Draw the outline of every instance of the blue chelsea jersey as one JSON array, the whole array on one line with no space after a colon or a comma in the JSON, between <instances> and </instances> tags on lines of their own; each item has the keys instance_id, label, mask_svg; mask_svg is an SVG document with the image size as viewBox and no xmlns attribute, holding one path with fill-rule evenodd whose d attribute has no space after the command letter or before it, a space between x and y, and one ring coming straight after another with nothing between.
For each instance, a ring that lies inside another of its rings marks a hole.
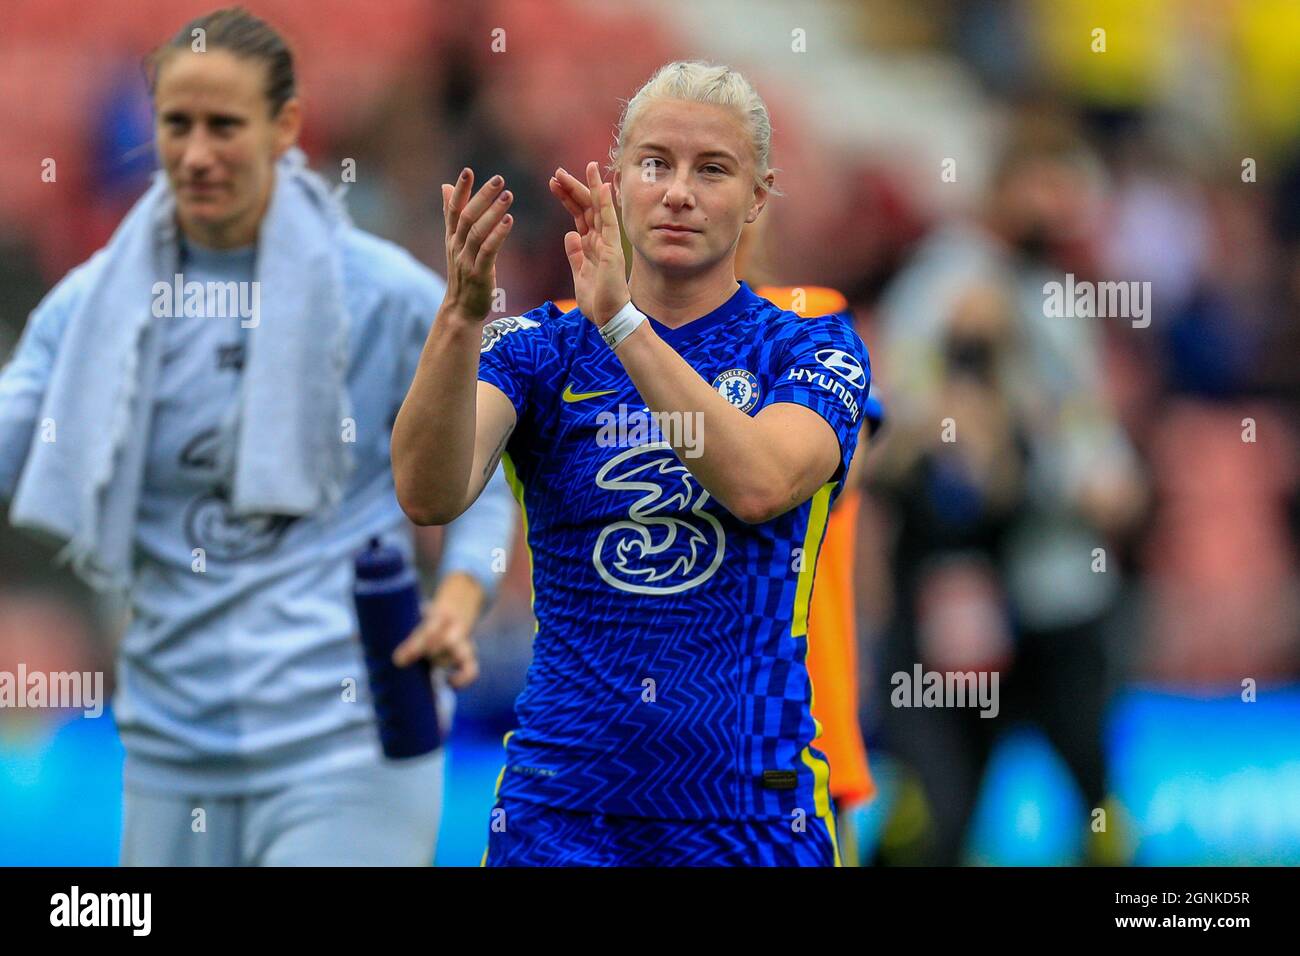
<instances>
[{"instance_id":1,"label":"blue chelsea jersey","mask_svg":"<svg viewBox=\"0 0 1300 956\"><path fill-rule=\"evenodd\" d=\"M819 731L809 713L812 690L805 666L807 618L816 561L829 513L856 447L871 379L864 346L845 315L806 318L781 310L744 284L717 310L672 330L650 318L657 334L733 405L752 416L775 402L799 403L825 418L839 439L840 467L809 501L768 522L746 525L710 496L664 439L676 431L688 456L708 444L695 423L651 414L617 357L578 309L564 314L550 302L521 316L500 319L485 325L478 377L507 395L519 416L503 462L525 517L537 624L533 660L516 707L519 729L509 735L500 795L578 810L661 819L776 819L827 811L829 767L812 743Z\"/></svg>"}]
</instances>

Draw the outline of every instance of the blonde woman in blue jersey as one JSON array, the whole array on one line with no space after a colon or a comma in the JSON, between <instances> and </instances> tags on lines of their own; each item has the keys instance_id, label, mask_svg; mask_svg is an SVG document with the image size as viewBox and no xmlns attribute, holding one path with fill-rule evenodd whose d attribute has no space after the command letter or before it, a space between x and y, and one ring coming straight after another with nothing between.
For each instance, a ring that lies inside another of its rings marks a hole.
<instances>
[{"instance_id":1,"label":"blonde woman in blue jersey","mask_svg":"<svg viewBox=\"0 0 1300 956\"><path fill-rule=\"evenodd\" d=\"M440 824L442 750L395 762L382 757L352 599L354 555L376 536L412 554L412 532L394 497L388 434L444 288L443 281L395 245L358 230L294 145L301 122L292 58L282 38L263 21L234 8L191 21L151 59L159 173L104 249L61 281L34 312L13 358L0 373L0 499L11 499L10 520L61 539L75 567L99 587L124 592L133 613L120 649L115 716L126 751L122 863L142 865L428 865ZM447 534L442 582L410 644L421 646L463 686L477 671L470 632L494 579L491 550L508 546L515 517L502 480ZM225 305L250 306L238 314L189 289L247 291Z\"/></svg>"},{"instance_id":2,"label":"blonde woman in blue jersey","mask_svg":"<svg viewBox=\"0 0 1300 956\"><path fill-rule=\"evenodd\" d=\"M590 162L582 179L557 169L549 188L575 219L564 239L579 308L564 314L552 304L484 325L496 283L494 261L511 228L511 194L498 176L474 193L472 170L443 188L449 275L447 294L393 431L394 472L400 504L417 524L446 523L470 507L501 456L526 515L538 634L490 821L488 865L829 865L838 862L825 761L816 749L805 658L808 603L828 509L853 457L870 376L863 345L844 317L803 318L772 305L735 278L734 259L742 226L760 216L775 188L768 109L744 76L725 66L680 61L662 67L627 103L612 153L611 182ZM616 204L633 253L628 275Z\"/></svg>"}]
</instances>

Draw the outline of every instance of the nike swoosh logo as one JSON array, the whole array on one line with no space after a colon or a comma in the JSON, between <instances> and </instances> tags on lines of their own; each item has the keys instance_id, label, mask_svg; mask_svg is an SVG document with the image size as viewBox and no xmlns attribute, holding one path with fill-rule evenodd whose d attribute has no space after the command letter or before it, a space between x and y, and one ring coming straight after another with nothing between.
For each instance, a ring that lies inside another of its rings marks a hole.
<instances>
[{"instance_id":1,"label":"nike swoosh logo","mask_svg":"<svg viewBox=\"0 0 1300 956\"><path fill-rule=\"evenodd\" d=\"M569 383L562 394L563 401L567 403L575 403L592 398L617 393L615 389L580 393L575 393L572 389L572 383Z\"/></svg>"}]
</instances>

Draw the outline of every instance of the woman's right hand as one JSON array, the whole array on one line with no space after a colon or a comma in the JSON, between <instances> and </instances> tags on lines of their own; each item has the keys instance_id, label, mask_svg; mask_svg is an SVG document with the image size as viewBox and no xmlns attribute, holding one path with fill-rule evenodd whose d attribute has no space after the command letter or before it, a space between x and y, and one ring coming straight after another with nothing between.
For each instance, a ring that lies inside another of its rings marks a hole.
<instances>
[{"instance_id":1,"label":"woman's right hand","mask_svg":"<svg viewBox=\"0 0 1300 956\"><path fill-rule=\"evenodd\" d=\"M446 223L447 289L442 307L465 319L480 322L485 320L491 308L497 286L495 268L496 257L512 227L513 217L507 214L514 195L505 190L503 177L497 175L471 197L474 175L471 169L465 168L454 186L442 184L444 218Z\"/></svg>"}]
</instances>

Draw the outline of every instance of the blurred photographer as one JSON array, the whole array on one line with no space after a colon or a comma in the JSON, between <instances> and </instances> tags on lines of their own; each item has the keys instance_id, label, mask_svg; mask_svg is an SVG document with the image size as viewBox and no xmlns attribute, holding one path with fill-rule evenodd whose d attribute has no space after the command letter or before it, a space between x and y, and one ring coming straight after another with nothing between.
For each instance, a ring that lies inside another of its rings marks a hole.
<instances>
[{"instance_id":1,"label":"blurred photographer","mask_svg":"<svg viewBox=\"0 0 1300 956\"><path fill-rule=\"evenodd\" d=\"M976 285L960 297L939 345L936 386L929 412L886 436L873 477L874 490L893 516L892 553L894 600L879 671L885 684L879 689L888 746L916 776L896 808L896 821L913 836L901 842L895 826L886 834L881 853L887 862L939 864L959 863L963 838L993 740L1005 722L994 720L1001 706L991 675L1006 671L1014 656L1013 616L1002 580L1007 540L1026 501L1027 431L1007 382L1011 302L1004 288ZM915 706L913 684L918 663L922 672L978 672L995 693L989 707ZM928 814L930 826L917 829L900 820L914 811Z\"/></svg>"}]
</instances>

